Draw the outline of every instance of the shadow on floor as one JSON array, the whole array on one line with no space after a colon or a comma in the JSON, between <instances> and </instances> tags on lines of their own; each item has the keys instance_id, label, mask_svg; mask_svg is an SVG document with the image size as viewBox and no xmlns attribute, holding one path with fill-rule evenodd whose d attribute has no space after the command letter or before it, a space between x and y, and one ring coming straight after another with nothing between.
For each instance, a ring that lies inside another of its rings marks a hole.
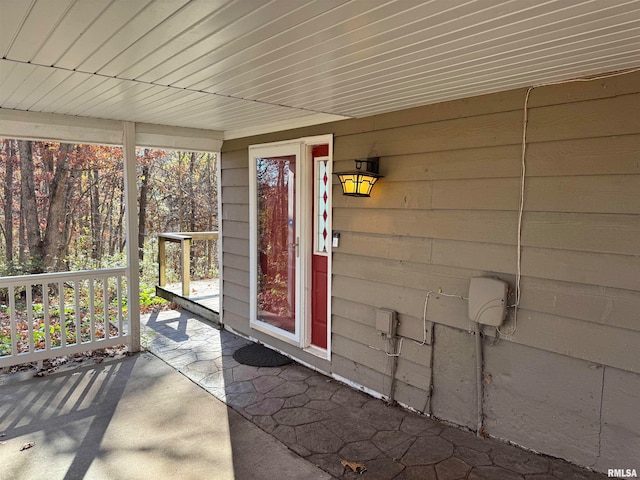
<instances>
[{"instance_id":1,"label":"shadow on floor","mask_svg":"<svg viewBox=\"0 0 640 480\"><path fill-rule=\"evenodd\" d=\"M284 464L295 478L331 478L326 474L296 455L273 438L153 355L144 353L135 356L107 360L100 364L89 364L39 378L16 377L3 384L0 394L0 478L15 480L129 479L175 479L268 480L281 477ZM26 443L34 443L31 448L20 450Z\"/></svg>"},{"instance_id":2,"label":"shadow on floor","mask_svg":"<svg viewBox=\"0 0 640 480\"><path fill-rule=\"evenodd\" d=\"M93 460L101 455L100 445L129 379L134 363L121 360L114 360L105 364L84 366L74 370L3 387L1 398L2 410L0 417L0 430L4 433L6 442L15 438L37 438L34 448L40 448L41 443L55 445L52 453L72 458L65 474L59 478L70 479L84 478ZM27 466L22 462L18 462L9 478L20 478ZM29 452L23 454L23 461L29 464ZM3 475L9 466L3 461ZM3 451L8 450L4 444Z\"/></svg>"},{"instance_id":3,"label":"shadow on floor","mask_svg":"<svg viewBox=\"0 0 640 480\"><path fill-rule=\"evenodd\" d=\"M493 439L478 439L474 434L385 403L298 364L276 367L253 367L239 364L232 357L233 351L250 342L226 331L219 331L213 325L186 311L162 312L151 319L152 335L148 344L148 349L231 407L244 417L283 443L291 450L337 478L346 479L358 478L408 480L478 479L505 480L601 479L607 477L572 465L564 461L535 454ZM185 339L178 341L164 335L157 326L160 322L170 331L172 324L183 329L186 321ZM344 467L343 461L363 463L368 471L361 476Z\"/></svg>"}]
</instances>

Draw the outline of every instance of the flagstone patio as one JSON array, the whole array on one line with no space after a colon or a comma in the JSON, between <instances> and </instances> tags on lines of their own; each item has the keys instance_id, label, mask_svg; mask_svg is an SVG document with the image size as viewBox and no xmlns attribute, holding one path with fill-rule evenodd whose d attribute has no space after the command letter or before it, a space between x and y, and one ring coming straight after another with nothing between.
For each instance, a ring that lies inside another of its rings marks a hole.
<instances>
[{"instance_id":1,"label":"flagstone patio","mask_svg":"<svg viewBox=\"0 0 640 480\"><path fill-rule=\"evenodd\" d=\"M536 454L494 439L479 439L474 434L384 402L296 363L281 367L253 367L239 364L232 357L233 351L251 342L227 331L217 330L213 325L186 311L175 310L151 314L143 317L143 345L152 352L262 429L279 440L294 452L337 478L343 479L446 480L466 479L471 480L593 480L607 477L558 459ZM358 475L343 465L342 460L364 464L367 472Z\"/></svg>"}]
</instances>

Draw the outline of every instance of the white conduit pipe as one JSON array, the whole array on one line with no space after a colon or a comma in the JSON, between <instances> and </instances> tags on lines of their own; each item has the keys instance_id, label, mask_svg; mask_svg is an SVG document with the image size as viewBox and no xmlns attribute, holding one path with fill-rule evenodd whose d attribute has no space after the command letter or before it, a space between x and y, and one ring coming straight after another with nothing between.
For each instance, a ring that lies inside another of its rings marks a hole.
<instances>
[{"instance_id":1,"label":"white conduit pipe","mask_svg":"<svg viewBox=\"0 0 640 480\"><path fill-rule=\"evenodd\" d=\"M483 351L482 338L480 324L476 323L475 326L476 364L476 375L477 397L477 436L482 438L483 434Z\"/></svg>"}]
</instances>

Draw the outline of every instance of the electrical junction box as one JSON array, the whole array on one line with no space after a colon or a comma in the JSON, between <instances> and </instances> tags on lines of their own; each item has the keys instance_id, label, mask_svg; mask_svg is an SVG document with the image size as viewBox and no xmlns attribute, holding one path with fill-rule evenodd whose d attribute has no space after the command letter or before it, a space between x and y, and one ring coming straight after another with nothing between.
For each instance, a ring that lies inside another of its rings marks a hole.
<instances>
[{"instance_id":1,"label":"electrical junction box","mask_svg":"<svg viewBox=\"0 0 640 480\"><path fill-rule=\"evenodd\" d=\"M385 335L391 337L395 335L396 319L396 312L392 310L386 309L376 309L376 329L380 334Z\"/></svg>"},{"instance_id":2,"label":"electrical junction box","mask_svg":"<svg viewBox=\"0 0 640 480\"><path fill-rule=\"evenodd\" d=\"M481 277L471 279L468 304L469 308L469 319L480 324L499 327L505 318L508 289L508 284L501 280L495 278Z\"/></svg>"}]
</instances>

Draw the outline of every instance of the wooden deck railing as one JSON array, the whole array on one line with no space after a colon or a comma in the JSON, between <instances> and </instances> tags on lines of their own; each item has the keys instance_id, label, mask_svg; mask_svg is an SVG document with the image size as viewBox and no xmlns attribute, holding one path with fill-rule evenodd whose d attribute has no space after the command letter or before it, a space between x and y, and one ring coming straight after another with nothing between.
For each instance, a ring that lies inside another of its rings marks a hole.
<instances>
[{"instance_id":1,"label":"wooden deck railing","mask_svg":"<svg viewBox=\"0 0 640 480\"><path fill-rule=\"evenodd\" d=\"M218 231L209 231L207 232L180 232L164 233L158 234L158 251L159 273L159 286L162 287L166 285L166 242L171 242L180 243L181 253L180 257L182 290L182 295L188 297L190 293L190 258L191 242L195 240L214 240L218 239Z\"/></svg>"}]
</instances>

